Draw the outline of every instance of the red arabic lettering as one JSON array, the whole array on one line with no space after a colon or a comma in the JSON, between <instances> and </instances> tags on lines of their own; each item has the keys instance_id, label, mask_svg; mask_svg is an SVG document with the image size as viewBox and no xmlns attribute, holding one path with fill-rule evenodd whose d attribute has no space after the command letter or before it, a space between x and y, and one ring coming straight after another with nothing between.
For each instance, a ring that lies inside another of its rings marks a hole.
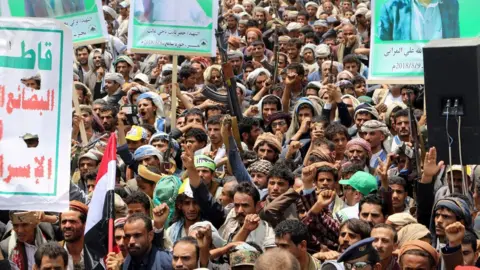
<instances>
[{"instance_id":1,"label":"red arabic lettering","mask_svg":"<svg viewBox=\"0 0 480 270\"><path fill-rule=\"evenodd\" d=\"M3 136L3 122L0 118L0 142L2 140Z\"/></svg>"},{"instance_id":2,"label":"red arabic lettering","mask_svg":"<svg viewBox=\"0 0 480 270\"><path fill-rule=\"evenodd\" d=\"M48 161L48 174L47 172L48 176L48 179L51 179L52 175L52 158L49 158Z\"/></svg>"},{"instance_id":3,"label":"red arabic lettering","mask_svg":"<svg viewBox=\"0 0 480 270\"><path fill-rule=\"evenodd\" d=\"M0 155L0 177L3 177L3 155Z\"/></svg>"},{"instance_id":4,"label":"red arabic lettering","mask_svg":"<svg viewBox=\"0 0 480 270\"><path fill-rule=\"evenodd\" d=\"M38 166L34 169L34 173L35 177L43 178L44 176L44 168L43 163L45 159L45 158L43 155L41 158L35 157L34 159Z\"/></svg>"},{"instance_id":5,"label":"red arabic lettering","mask_svg":"<svg viewBox=\"0 0 480 270\"><path fill-rule=\"evenodd\" d=\"M9 183L10 183L11 179L15 177L16 178L21 178L19 177L26 178L30 178L30 165L29 165L22 167L23 166L15 167L9 165L7 171L8 169L8 177L4 179L4 182Z\"/></svg>"},{"instance_id":6,"label":"red arabic lettering","mask_svg":"<svg viewBox=\"0 0 480 270\"><path fill-rule=\"evenodd\" d=\"M39 97L39 91L35 91L24 87L23 90L19 85L16 91L20 92L16 98L12 92L8 93L7 97L7 101L6 110L8 114L12 113L14 109L20 109L29 110L40 111L40 115L44 111L53 110L55 105L54 98L55 97L53 89L48 90L46 98L44 97ZM26 94L28 90L34 93L30 98L26 98ZM0 107L3 106L4 100L2 97L2 93L0 93ZM3 88L3 96L5 91Z\"/></svg>"},{"instance_id":7,"label":"red arabic lettering","mask_svg":"<svg viewBox=\"0 0 480 270\"><path fill-rule=\"evenodd\" d=\"M5 85L0 85L0 107L3 107L4 106L5 98Z\"/></svg>"}]
</instances>

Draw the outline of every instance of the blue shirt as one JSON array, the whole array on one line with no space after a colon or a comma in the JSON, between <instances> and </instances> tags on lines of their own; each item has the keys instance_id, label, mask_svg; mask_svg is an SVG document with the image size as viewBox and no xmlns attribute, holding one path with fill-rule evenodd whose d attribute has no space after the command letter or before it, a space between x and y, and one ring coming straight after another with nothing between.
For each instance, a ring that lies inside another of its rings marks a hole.
<instances>
[{"instance_id":1,"label":"blue shirt","mask_svg":"<svg viewBox=\"0 0 480 270\"><path fill-rule=\"evenodd\" d=\"M442 27L442 20L438 0L431 0L430 4L425 5L419 2L419 0L412 0L412 9L411 32L411 40L424 40L441 39L443 34Z\"/></svg>"}]
</instances>

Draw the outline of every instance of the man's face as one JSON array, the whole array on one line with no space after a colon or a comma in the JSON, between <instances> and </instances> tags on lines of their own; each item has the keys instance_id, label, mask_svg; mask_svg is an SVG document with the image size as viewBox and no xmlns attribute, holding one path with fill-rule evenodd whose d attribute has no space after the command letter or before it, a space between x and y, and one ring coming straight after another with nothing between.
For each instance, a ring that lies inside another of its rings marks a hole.
<instances>
[{"instance_id":1,"label":"man's face","mask_svg":"<svg viewBox=\"0 0 480 270\"><path fill-rule=\"evenodd\" d=\"M263 104L262 111L263 119L267 120L272 114L278 111L277 106L276 104Z\"/></svg>"},{"instance_id":2,"label":"man's face","mask_svg":"<svg viewBox=\"0 0 480 270\"><path fill-rule=\"evenodd\" d=\"M179 242L181 243L176 244L173 250L172 267L176 270L192 270L197 268L197 262L198 260L196 250L194 244L183 242Z\"/></svg>"},{"instance_id":3,"label":"man's face","mask_svg":"<svg viewBox=\"0 0 480 270\"><path fill-rule=\"evenodd\" d=\"M324 12L330 15L332 14L333 8L333 4L330 2L326 2L324 3L323 4L323 8Z\"/></svg>"},{"instance_id":4,"label":"man's face","mask_svg":"<svg viewBox=\"0 0 480 270\"><path fill-rule=\"evenodd\" d=\"M39 90L40 88L40 87L36 80L32 79L28 79L30 80L26 80L24 84L26 85L24 86L34 89Z\"/></svg>"},{"instance_id":5,"label":"man's face","mask_svg":"<svg viewBox=\"0 0 480 270\"><path fill-rule=\"evenodd\" d=\"M191 64L192 68L194 68L196 72L196 75L197 79L201 78L203 74L204 71L201 64L195 62Z\"/></svg>"},{"instance_id":6,"label":"man's face","mask_svg":"<svg viewBox=\"0 0 480 270\"><path fill-rule=\"evenodd\" d=\"M297 20L296 20L297 22L305 25L307 22L306 17L301 15L299 15L298 17L297 15Z\"/></svg>"},{"instance_id":7,"label":"man's face","mask_svg":"<svg viewBox=\"0 0 480 270\"><path fill-rule=\"evenodd\" d=\"M88 63L88 56L89 54L87 49L85 48L81 50L78 50L77 53L77 61L82 65L87 65Z\"/></svg>"},{"instance_id":8,"label":"man's face","mask_svg":"<svg viewBox=\"0 0 480 270\"><path fill-rule=\"evenodd\" d=\"M238 24L238 25L237 29L240 34L242 34L242 36L244 35L247 28L245 24Z\"/></svg>"},{"instance_id":9,"label":"man's face","mask_svg":"<svg viewBox=\"0 0 480 270\"><path fill-rule=\"evenodd\" d=\"M355 118L355 123L357 127L358 130L360 130L363 123L367 121L372 120L372 115L370 113L364 112L366 113L360 112L359 114L358 112Z\"/></svg>"},{"instance_id":10,"label":"man's face","mask_svg":"<svg viewBox=\"0 0 480 270\"><path fill-rule=\"evenodd\" d=\"M109 131L113 131L115 128L116 122L115 124L115 119L113 115L112 111L107 111L103 112L100 112L99 116L102 122L102 124L105 130Z\"/></svg>"},{"instance_id":11,"label":"man's face","mask_svg":"<svg viewBox=\"0 0 480 270\"><path fill-rule=\"evenodd\" d=\"M463 193L463 180L462 173L459 171L454 171L452 172L453 176L453 182L454 192L457 193ZM451 175L450 173L447 173L448 185L449 189L450 188L452 184Z\"/></svg>"},{"instance_id":12,"label":"man's face","mask_svg":"<svg viewBox=\"0 0 480 270\"><path fill-rule=\"evenodd\" d=\"M403 103L408 105L409 104L414 102L416 98L415 93L414 95L413 90L408 89L404 88L402 89L401 90L401 94Z\"/></svg>"},{"instance_id":13,"label":"man's face","mask_svg":"<svg viewBox=\"0 0 480 270\"><path fill-rule=\"evenodd\" d=\"M286 120L284 119L276 119L278 120L274 120L271 125L272 129L274 132L275 133L279 132L284 133L286 133L288 129L288 125Z\"/></svg>"},{"instance_id":14,"label":"man's face","mask_svg":"<svg viewBox=\"0 0 480 270\"><path fill-rule=\"evenodd\" d=\"M306 10L307 10L308 15L311 17L316 17L317 8L316 8L313 6L308 6Z\"/></svg>"},{"instance_id":15,"label":"man's face","mask_svg":"<svg viewBox=\"0 0 480 270\"><path fill-rule=\"evenodd\" d=\"M258 91L259 90L263 87L264 82L267 80L267 76L263 74L262 74L260 75L259 75L255 81L255 87Z\"/></svg>"},{"instance_id":16,"label":"man's face","mask_svg":"<svg viewBox=\"0 0 480 270\"><path fill-rule=\"evenodd\" d=\"M316 26L314 26L314 32L318 34L322 34L326 32L327 31L327 27L318 25Z\"/></svg>"},{"instance_id":17,"label":"man's face","mask_svg":"<svg viewBox=\"0 0 480 270\"><path fill-rule=\"evenodd\" d=\"M96 184L96 180L94 179L87 179L87 185L88 193L90 193L94 191Z\"/></svg>"},{"instance_id":18,"label":"man's face","mask_svg":"<svg viewBox=\"0 0 480 270\"><path fill-rule=\"evenodd\" d=\"M155 187L155 186L153 183L153 182L140 178L142 177L137 176L136 182L137 182L138 189L146 194L150 197L152 198Z\"/></svg>"},{"instance_id":19,"label":"man's face","mask_svg":"<svg viewBox=\"0 0 480 270\"><path fill-rule=\"evenodd\" d=\"M370 145L372 149L380 146L385 139L385 134L384 136L383 132L376 130L378 131L362 132L361 134L363 139L365 139Z\"/></svg>"},{"instance_id":20,"label":"man's face","mask_svg":"<svg viewBox=\"0 0 480 270\"><path fill-rule=\"evenodd\" d=\"M105 89L108 93L113 94L120 86L121 85L116 82L111 80L105 80Z\"/></svg>"},{"instance_id":21,"label":"man's face","mask_svg":"<svg viewBox=\"0 0 480 270\"><path fill-rule=\"evenodd\" d=\"M313 116L312 109L308 108L303 108L298 111L298 122L300 125L305 118L310 118L310 120Z\"/></svg>"},{"instance_id":22,"label":"man's face","mask_svg":"<svg viewBox=\"0 0 480 270\"><path fill-rule=\"evenodd\" d=\"M478 252L475 252L473 249L471 243L465 244L462 243L462 251L464 263L465 266L475 266L476 261L478 257Z\"/></svg>"},{"instance_id":23,"label":"man's face","mask_svg":"<svg viewBox=\"0 0 480 270\"><path fill-rule=\"evenodd\" d=\"M219 71L215 69L213 69L211 73L210 82L212 84L216 86L217 87L221 87L223 84L222 77Z\"/></svg>"},{"instance_id":24,"label":"man's face","mask_svg":"<svg viewBox=\"0 0 480 270\"><path fill-rule=\"evenodd\" d=\"M353 10L352 9L352 3L349 1L343 1L342 4L342 8L344 12L349 11Z\"/></svg>"},{"instance_id":25,"label":"man's face","mask_svg":"<svg viewBox=\"0 0 480 270\"><path fill-rule=\"evenodd\" d=\"M95 114L99 115L100 111L104 106L100 104L93 104L93 109L92 109Z\"/></svg>"},{"instance_id":26,"label":"man's face","mask_svg":"<svg viewBox=\"0 0 480 270\"><path fill-rule=\"evenodd\" d=\"M116 67L118 73L122 74L124 77L128 77L131 69L131 66L126 62L119 62Z\"/></svg>"},{"instance_id":27,"label":"man's face","mask_svg":"<svg viewBox=\"0 0 480 270\"><path fill-rule=\"evenodd\" d=\"M273 163L276 161L276 157L277 157L275 150L267 144L265 142L264 144L259 146L257 152L257 156L261 159L267 160Z\"/></svg>"},{"instance_id":28,"label":"man's face","mask_svg":"<svg viewBox=\"0 0 480 270\"><path fill-rule=\"evenodd\" d=\"M255 214L256 212L256 206L254 202L252 197L250 195L243 193L236 192L234 196L234 210L236 214L236 219L242 226L246 215L251 214Z\"/></svg>"},{"instance_id":29,"label":"man's face","mask_svg":"<svg viewBox=\"0 0 480 270\"><path fill-rule=\"evenodd\" d=\"M445 229L448 225L452 224L457 221L456 216L453 212L446 208L441 208L436 211L435 212L434 220L435 224L435 232L438 238L439 237L444 237L445 235Z\"/></svg>"},{"instance_id":30,"label":"man's face","mask_svg":"<svg viewBox=\"0 0 480 270\"><path fill-rule=\"evenodd\" d=\"M401 269L424 269L426 270L431 269L435 269L430 265L429 258L418 255L408 254L406 254L401 257L400 263Z\"/></svg>"},{"instance_id":31,"label":"man's face","mask_svg":"<svg viewBox=\"0 0 480 270\"><path fill-rule=\"evenodd\" d=\"M287 54L290 59L296 59L298 57L299 53L299 49L294 45L288 45L287 48Z\"/></svg>"},{"instance_id":32,"label":"man's face","mask_svg":"<svg viewBox=\"0 0 480 270\"><path fill-rule=\"evenodd\" d=\"M17 238L19 242L28 242L30 243L34 241L34 234L36 226L36 224L28 223L23 223L19 222L21 223L13 223L13 229L17 235Z\"/></svg>"},{"instance_id":33,"label":"man's face","mask_svg":"<svg viewBox=\"0 0 480 270\"><path fill-rule=\"evenodd\" d=\"M233 203L233 196L232 198L230 194L232 194L234 188L235 182L228 182L225 184L224 185L220 195L219 200L224 207L230 204L231 203Z\"/></svg>"},{"instance_id":34,"label":"man's face","mask_svg":"<svg viewBox=\"0 0 480 270\"><path fill-rule=\"evenodd\" d=\"M138 103L138 109L141 120L148 123L149 120L154 119L155 119L156 113L156 106L154 106L152 101L147 99L141 99Z\"/></svg>"},{"instance_id":35,"label":"man's face","mask_svg":"<svg viewBox=\"0 0 480 270\"><path fill-rule=\"evenodd\" d=\"M357 145L352 145L346 152L347 158L348 156L349 161L360 165L363 166L366 164L367 157L367 153L365 149L361 146Z\"/></svg>"},{"instance_id":36,"label":"man's face","mask_svg":"<svg viewBox=\"0 0 480 270\"><path fill-rule=\"evenodd\" d=\"M366 95L367 91L365 82L361 81L362 82L355 83L354 87L354 91L355 91L357 97L364 96Z\"/></svg>"},{"instance_id":37,"label":"man's face","mask_svg":"<svg viewBox=\"0 0 480 270\"><path fill-rule=\"evenodd\" d=\"M76 211L68 211L62 213L61 218L61 228L65 241L70 243L75 242L83 238L85 228L85 224L80 220L80 213Z\"/></svg>"},{"instance_id":38,"label":"man's face","mask_svg":"<svg viewBox=\"0 0 480 270\"><path fill-rule=\"evenodd\" d=\"M317 174L316 183L317 189L322 190L335 190L336 188L336 183L334 179L334 175L332 173L328 172L320 172Z\"/></svg>"},{"instance_id":39,"label":"man's face","mask_svg":"<svg viewBox=\"0 0 480 270\"><path fill-rule=\"evenodd\" d=\"M186 123L188 124L193 123L202 125L203 123L202 117L200 115L194 114L190 114L186 119Z\"/></svg>"},{"instance_id":40,"label":"man's face","mask_svg":"<svg viewBox=\"0 0 480 270\"><path fill-rule=\"evenodd\" d=\"M344 185L344 189L343 187L345 201L348 206L352 206L359 202L361 199L361 197L360 192L357 191L352 187L348 185Z\"/></svg>"},{"instance_id":41,"label":"man's face","mask_svg":"<svg viewBox=\"0 0 480 270\"><path fill-rule=\"evenodd\" d=\"M305 241L301 242L299 245L295 245L295 244L291 239L291 234L287 233L281 237L275 237L275 242L276 246L282 249L289 251L294 257L298 259L302 257L302 253L306 253L306 245Z\"/></svg>"},{"instance_id":42,"label":"man's face","mask_svg":"<svg viewBox=\"0 0 480 270\"><path fill-rule=\"evenodd\" d=\"M143 140L134 141L132 140L127 139L127 144L128 148L131 153L134 153L136 149L137 149L143 145L145 144Z\"/></svg>"},{"instance_id":43,"label":"man's face","mask_svg":"<svg viewBox=\"0 0 480 270\"><path fill-rule=\"evenodd\" d=\"M205 144L200 142L195 139L195 137L189 137L185 139L185 144L186 142L187 147L191 147L192 151L194 152L201 149L201 148L205 147Z\"/></svg>"},{"instance_id":44,"label":"man's face","mask_svg":"<svg viewBox=\"0 0 480 270\"><path fill-rule=\"evenodd\" d=\"M132 203L127 205L128 210L128 214L129 216L135 213L142 213L146 215L150 215L149 214L145 208L141 203Z\"/></svg>"},{"instance_id":45,"label":"man's face","mask_svg":"<svg viewBox=\"0 0 480 270\"><path fill-rule=\"evenodd\" d=\"M254 125L252 128L248 137L247 144L254 144L258 137L262 132L261 128L259 126Z\"/></svg>"},{"instance_id":46,"label":"man's face","mask_svg":"<svg viewBox=\"0 0 480 270\"><path fill-rule=\"evenodd\" d=\"M145 225L146 225L143 220L136 220L132 222L127 222L124 227L124 232L125 236L124 240L126 247L127 245L128 253L134 258L140 258L144 256L151 246L151 242L153 238L153 231L148 232Z\"/></svg>"},{"instance_id":47,"label":"man's face","mask_svg":"<svg viewBox=\"0 0 480 270\"><path fill-rule=\"evenodd\" d=\"M381 260L385 260L391 257L392 256L392 252L394 251L396 247L396 243L394 241L394 233L391 229L385 228L376 228L371 231L371 237L375 238L372 244L379 254Z\"/></svg>"},{"instance_id":48,"label":"man's face","mask_svg":"<svg viewBox=\"0 0 480 270\"><path fill-rule=\"evenodd\" d=\"M349 247L355 243L361 240L361 236L358 234L349 229L348 226L345 225L340 229L338 243L339 241L339 252L343 252Z\"/></svg>"},{"instance_id":49,"label":"man's face","mask_svg":"<svg viewBox=\"0 0 480 270\"><path fill-rule=\"evenodd\" d=\"M89 112L82 111L81 113L85 127L86 129L90 129L92 127L93 117Z\"/></svg>"},{"instance_id":50,"label":"man's face","mask_svg":"<svg viewBox=\"0 0 480 270\"><path fill-rule=\"evenodd\" d=\"M364 203L360 209L359 218L369 223L372 227L377 224L384 223L385 223L385 217L382 212L381 206L376 204Z\"/></svg>"},{"instance_id":51,"label":"man's face","mask_svg":"<svg viewBox=\"0 0 480 270\"><path fill-rule=\"evenodd\" d=\"M186 220L191 221L197 221L199 218L200 212L200 208L198 204L191 198L186 197L183 201L179 206L179 207L183 214Z\"/></svg>"},{"instance_id":52,"label":"man's face","mask_svg":"<svg viewBox=\"0 0 480 270\"><path fill-rule=\"evenodd\" d=\"M116 244L124 256L128 255L127 252L128 252L126 246L125 247L124 236L125 238L124 229L122 228L116 228L114 234Z\"/></svg>"},{"instance_id":53,"label":"man's face","mask_svg":"<svg viewBox=\"0 0 480 270\"><path fill-rule=\"evenodd\" d=\"M101 66L102 62L102 58L103 58L101 53L99 52L95 52L93 56L93 58L94 66L98 68L99 67Z\"/></svg>"},{"instance_id":54,"label":"man's face","mask_svg":"<svg viewBox=\"0 0 480 270\"><path fill-rule=\"evenodd\" d=\"M256 33L252 31L249 31L247 34L247 42L249 45L254 41L255 41L259 39Z\"/></svg>"},{"instance_id":55,"label":"man's face","mask_svg":"<svg viewBox=\"0 0 480 270\"><path fill-rule=\"evenodd\" d=\"M49 256L43 256L41 260L41 266L34 265L37 267L33 269L40 270L65 270L67 269L66 264L63 259L62 256L58 256L54 258L52 258Z\"/></svg>"},{"instance_id":56,"label":"man's face","mask_svg":"<svg viewBox=\"0 0 480 270\"><path fill-rule=\"evenodd\" d=\"M392 190L392 203L394 208L397 209L401 209L405 207L405 200L407 196L404 186L397 184L389 185L389 186Z\"/></svg>"},{"instance_id":57,"label":"man's face","mask_svg":"<svg viewBox=\"0 0 480 270\"><path fill-rule=\"evenodd\" d=\"M368 261L368 254L363 256L362 256L359 258L352 260L344 261L345 269L359 269L366 270L381 269L381 265L379 264L378 263L375 267L371 265Z\"/></svg>"},{"instance_id":58,"label":"man's face","mask_svg":"<svg viewBox=\"0 0 480 270\"><path fill-rule=\"evenodd\" d=\"M235 29L237 27L237 23L236 19L232 16L228 16L230 17L227 17L226 22L227 20L227 28L230 29Z\"/></svg>"},{"instance_id":59,"label":"man's face","mask_svg":"<svg viewBox=\"0 0 480 270\"><path fill-rule=\"evenodd\" d=\"M87 173L95 170L97 166L97 162L91 159L87 158L82 158L79 162L79 169L81 178L84 178Z\"/></svg>"},{"instance_id":60,"label":"man's face","mask_svg":"<svg viewBox=\"0 0 480 270\"><path fill-rule=\"evenodd\" d=\"M209 137L211 142L216 145L221 143L222 141L221 128L220 124L207 124L207 128L208 136Z\"/></svg>"},{"instance_id":61,"label":"man's face","mask_svg":"<svg viewBox=\"0 0 480 270\"><path fill-rule=\"evenodd\" d=\"M345 63L344 66L344 70L350 71L355 77L358 74L359 68L358 64L354 62L350 63Z\"/></svg>"},{"instance_id":62,"label":"man's face","mask_svg":"<svg viewBox=\"0 0 480 270\"><path fill-rule=\"evenodd\" d=\"M267 187L267 175L261 172L252 172L251 175L252 179L254 183L259 189L263 189Z\"/></svg>"},{"instance_id":63,"label":"man's face","mask_svg":"<svg viewBox=\"0 0 480 270\"><path fill-rule=\"evenodd\" d=\"M186 78L183 82L184 86L189 89L192 88L194 88L196 83L197 77L196 78L197 74L198 73L193 73L195 74L192 74Z\"/></svg>"},{"instance_id":64,"label":"man's face","mask_svg":"<svg viewBox=\"0 0 480 270\"><path fill-rule=\"evenodd\" d=\"M229 59L229 62L232 66L234 70L236 75L240 74L242 70L242 60L239 58L231 58L233 59Z\"/></svg>"},{"instance_id":65,"label":"man's face","mask_svg":"<svg viewBox=\"0 0 480 270\"><path fill-rule=\"evenodd\" d=\"M268 193L271 199L275 199L276 198L287 191L289 187L289 184L287 180L277 177L271 177L268 181Z\"/></svg>"},{"instance_id":66,"label":"man's face","mask_svg":"<svg viewBox=\"0 0 480 270\"><path fill-rule=\"evenodd\" d=\"M258 58L263 58L264 52L264 46L259 44L260 45L257 45L253 47L252 56Z\"/></svg>"},{"instance_id":67,"label":"man's face","mask_svg":"<svg viewBox=\"0 0 480 270\"><path fill-rule=\"evenodd\" d=\"M202 180L206 185L210 185L214 177L214 172L213 172L208 168L203 167L199 167L195 169L197 170L197 172Z\"/></svg>"},{"instance_id":68,"label":"man's face","mask_svg":"<svg viewBox=\"0 0 480 270\"><path fill-rule=\"evenodd\" d=\"M400 116L395 119L395 128L398 135L403 136L409 136L410 134L410 122L408 116Z\"/></svg>"},{"instance_id":69,"label":"man's face","mask_svg":"<svg viewBox=\"0 0 480 270\"><path fill-rule=\"evenodd\" d=\"M342 133L338 133L333 136L333 140L332 140L335 145L335 152L338 153L343 153L345 152L345 148L348 141L346 135Z\"/></svg>"},{"instance_id":70,"label":"man's face","mask_svg":"<svg viewBox=\"0 0 480 270\"><path fill-rule=\"evenodd\" d=\"M259 24L263 24L261 23L265 22L265 14L262 12L255 12L255 16L254 14L255 20L259 22Z\"/></svg>"}]
</instances>

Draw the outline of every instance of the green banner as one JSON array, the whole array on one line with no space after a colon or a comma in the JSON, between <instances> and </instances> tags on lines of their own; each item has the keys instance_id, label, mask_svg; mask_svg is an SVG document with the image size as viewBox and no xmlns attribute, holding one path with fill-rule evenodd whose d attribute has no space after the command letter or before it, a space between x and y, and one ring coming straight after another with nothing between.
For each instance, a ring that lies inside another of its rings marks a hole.
<instances>
[{"instance_id":1,"label":"green banner","mask_svg":"<svg viewBox=\"0 0 480 270\"><path fill-rule=\"evenodd\" d=\"M30 17L53 18L61 21L72 29L73 41L75 45L82 45L98 43L106 40L108 36L101 3L101 0L8 0L7 6L3 9L2 16L21 17Z\"/></svg>"},{"instance_id":2,"label":"green banner","mask_svg":"<svg viewBox=\"0 0 480 270\"><path fill-rule=\"evenodd\" d=\"M468 38L480 36L480 26L478 22L478 10L480 10L480 0L372 0L372 24L369 80L381 80L423 78L423 48L431 39L460 38Z\"/></svg>"},{"instance_id":3,"label":"green banner","mask_svg":"<svg viewBox=\"0 0 480 270\"><path fill-rule=\"evenodd\" d=\"M214 56L216 51L215 32L217 23L218 9L218 0L132 0L130 12L131 23L129 25L128 47L138 52L162 52L175 55L195 55Z\"/></svg>"}]
</instances>

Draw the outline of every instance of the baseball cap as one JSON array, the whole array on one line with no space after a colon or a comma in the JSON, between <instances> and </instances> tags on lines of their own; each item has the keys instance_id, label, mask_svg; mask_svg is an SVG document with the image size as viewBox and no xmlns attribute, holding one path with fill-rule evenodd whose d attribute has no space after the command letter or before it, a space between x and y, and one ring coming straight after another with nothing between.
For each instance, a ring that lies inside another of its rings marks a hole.
<instances>
[{"instance_id":1,"label":"baseball cap","mask_svg":"<svg viewBox=\"0 0 480 270\"><path fill-rule=\"evenodd\" d=\"M130 3L127 1L123 1L119 4L122 8L126 8L130 6Z\"/></svg>"},{"instance_id":2,"label":"baseball cap","mask_svg":"<svg viewBox=\"0 0 480 270\"><path fill-rule=\"evenodd\" d=\"M195 168L204 167L214 171L216 170L216 165L213 159L205 155L198 155L194 157Z\"/></svg>"},{"instance_id":3,"label":"baseball cap","mask_svg":"<svg viewBox=\"0 0 480 270\"><path fill-rule=\"evenodd\" d=\"M135 126L134 124L128 132L126 136L127 141L128 140L135 141L139 141L142 139L146 139L147 137L147 133L145 129L139 126Z\"/></svg>"},{"instance_id":4,"label":"baseball cap","mask_svg":"<svg viewBox=\"0 0 480 270\"><path fill-rule=\"evenodd\" d=\"M146 74L140 73L138 74L134 77L134 81L139 81L137 80L144 82L146 84L150 83L149 82L148 77Z\"/></svg>"},{"instance_id":5,"label":"baseball cap","mask_svg":"<svg viewBox=\"0 0 480 270\"><path fill-rule=\"evenodd\" d=\"M460 165L454 165L450 166L447 170L447 173L450 173L452 171L457 171L462 172L462 166ZM467 176L473 175L472 174L471 166L467 165L464 167L466 167L466 171L465 172Z\"/></svg>"},{"instance_id":6,"label":"baseball cap","mask_svg":"<svg viewBox=\"0 0 480 270\"><path fill-rule=\"evenodd\" d=\"M366 16L365 15L369 10L366 8L360 7L362 8L358 8L355 12L355 16L360 15Z\"/></svg>"},{"instance_id":7,"label":"baseball cap","mask_svg":"<svg viewBox=\"0 0 480 270\"><path fill-rule=\"evenodd\" d=\"M361 193L365 196L378 189L377 181L375 177L372 175L368 173L361 171L357 171L350 179L346 180L341 180L338 182L342 185L349 185Z\"/></svg>"}]
</instances>

